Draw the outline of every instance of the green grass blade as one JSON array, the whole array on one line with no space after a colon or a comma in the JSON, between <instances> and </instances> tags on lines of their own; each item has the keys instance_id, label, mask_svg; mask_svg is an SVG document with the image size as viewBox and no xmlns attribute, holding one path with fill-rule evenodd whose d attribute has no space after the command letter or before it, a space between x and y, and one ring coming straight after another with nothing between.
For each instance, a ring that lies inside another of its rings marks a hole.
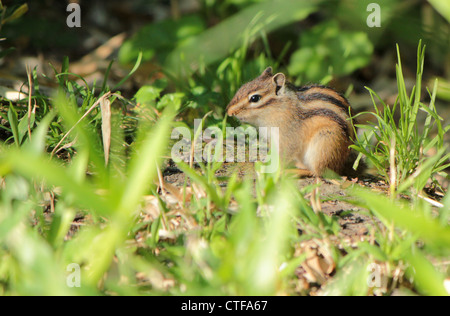
<instances>
[{"instance_id":1,"label":"green grass blade","mask_svg":"<svg viewBox=\"0 0 450 316\"><path fill-rule=\"evenodd\" d=\"M429 245L442 250L448 251L450 248L450 227L441 225L438 220L431 219L419 211L421 209L414 210L398 201L393 201L382 195L365 190L357 189L352 192L354 195L362 199L367 208L375 213L378 217L384 221L384 224L388 226L392 222L397 226L417 235L420 238L429 243Z\"/></svg>"},{"instance_id":2,"label":"green grass blade","mask_svg":"<svg viewBox=\"0 0 450 316\"><path fill-rule=\"evenodd\" d=\"M34 152L12 149L0 153L0 160L2 167L0 170L3 173L12 171L21 175L30 180L37 179L45 181L46 185L60 187L65 194L72 194L77 197L84 197L79 199L74 200L74 204L78 205L79 207L91 210L101 215L109 215L112 208L108 201L95 194L95 189L89 183L85 182L81 184L75 181L70 173L67 172L64 167L45 156L40 155L36 156Z\"/></svg>"},{"instance_id":3,"label":"green grass blade","mask_svg":"<svg viewBox=\"0 0 450 316\"><path fill-rule=\"evenodd\" d=\"M17 113L14 108L11 102L10 103L8 113L8 120L13 134L13 138L16 145L18 148L20 145L20 141L18 125L19 125L18 120Z\"/></svg>"},{"instance_id":4,"label":"green grass blade","mask_svg":"<svg viewBox=\"0 0 450 316\"><path fill-rule=\"evenodd\" d=\"M444 287L444 276L436 270L436 268L428 261L423 253L418 249L414 249L414 251L409 253L405 256L407 261L413 268L414 272L411 276L417 289L424 295L443 296L449 296L450 294Z\"/></svg>"},{"instance_id":5,"label":"green grass blade","mask_svg":"<svg viewBox=\"0 0 450 316\"><path fill-rule=\"evenodd\" d=\"M113 91L120 87L124 82L130 78L139 67L141 63L143 54L141 50L139 53L135 64L131 71L117 84L111 90Z\"/></svg>"},{"instance_id":6,"label":"green grass blade","mask_svg":"<svg viewBox=\"0 0 450 316\"><path fill-rule=\"evenodd\" d=\"M181 161L177 162L177 166L188 176L192 179L193 182L197 183L203 187L207 193L207 194L211 199L218 207L222 206L222 200L220 196L218 194L215 188L215 185L208 182L207 178L199 174L185 163Z\"/></svg>"},{"instance_id":7,"label":"green grass blade","mask_svg":"<svg viewBox=\"0 0 450 316\"><path fill-rule=\"evenodd\" d=\"M144 193L148 188L152 180L156 175L158 161L160 160L164 152L172 121L175 114L172 108L168 107L164 112L156 125L151 132L146 134L142 142L140 147L133 156L130 161L129 174L128 178L125 184L123 194L118 208L122 212L124 211L129 214L134 212Z\"/></svg>"}]
</instances>

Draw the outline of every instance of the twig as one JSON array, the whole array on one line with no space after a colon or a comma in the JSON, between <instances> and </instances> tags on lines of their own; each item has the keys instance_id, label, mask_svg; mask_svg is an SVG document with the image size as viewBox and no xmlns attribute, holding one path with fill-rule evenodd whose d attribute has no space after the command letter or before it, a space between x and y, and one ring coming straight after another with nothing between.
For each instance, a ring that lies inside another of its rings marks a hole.
<instances>
[{"instance_id":1,"label":"twig","mask_svg":"<svg viewBox=\"0 0 450 316\"><path fill-rule=\"evenodd\" d=\"M313 209L316 214L322 211L320 199L320 195L319 186L317 186L317 187L313 189L311 193L311 197L310 202L311 200L311 205ZM317 185L320 183L320 178L318 177L316 177L315 181Z\"/></svg>"},{"instance_id":2,"label":"twig","mask_svg":"<svg viewBox=\"0 0 450 316\"><path fill-rule=\"evenodd\" d=\"M160 169L160 168L156 162L156 167L159 183L159 185L161 189L161 193L164 197L165 195L165 189L164 182L161 170Z\"/></svg>"},{"instance_id":3,"label":"twig","mask_svg":"<svg viewBox=\"0 0 450 316\"><path fill-rule=\"evenodd\" d=\"M434 206L441 208L445 207L444 206L443 204L434 200L424 196L420 194L418 194L418 197L421 198Z\"/></svg>"}]
</instances>

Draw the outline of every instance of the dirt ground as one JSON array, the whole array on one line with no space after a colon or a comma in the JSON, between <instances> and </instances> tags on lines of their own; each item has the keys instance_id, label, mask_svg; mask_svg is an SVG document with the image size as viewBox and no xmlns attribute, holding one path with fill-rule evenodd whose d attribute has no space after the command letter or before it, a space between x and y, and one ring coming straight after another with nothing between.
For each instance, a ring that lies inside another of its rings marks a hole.
<instances>
[{"instance_id":1,"label":"dirt ground","mask_svg":"<svg viewBox=\"0 0 450 316\"><path fill-rule=\"evenodd\" d=\"M336 218L340 226L340 235L351 244L366 238L369 233L369 227L373 227L374 220L366 209L356 206L345 201L347 196L346 189L353 185L368 187L381 192L388 192L388 185L383 181L369 174L365 174L359 178L348 178L344 177L340 179L318 179L310 177L304 178L300 178L296 180L299 190L306 187L317 184L317 180L320 185L317 191L321 202L315 207L325 214ZM240 163L227 163L216 173L218 177L230 175L237 167L239 177L254 177L250 163L238 164ZM164 182L179 188L183 187L185 179L185 174L175 167L169 167L164 172ZM311 192L304 197L308 199L313 198ZM189 178L186 185L190 186ZM226 188L226 182L222 185Z\"/></svg>"}]
</instances>

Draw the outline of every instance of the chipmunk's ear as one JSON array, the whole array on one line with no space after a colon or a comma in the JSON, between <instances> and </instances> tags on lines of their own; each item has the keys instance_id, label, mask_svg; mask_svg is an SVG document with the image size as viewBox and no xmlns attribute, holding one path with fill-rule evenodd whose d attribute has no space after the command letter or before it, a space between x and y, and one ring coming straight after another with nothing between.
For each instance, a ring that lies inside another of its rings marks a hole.
<instances>
[{"instance_id":1,"label":"chipmunk's ear","mask_svg":"<svg viewBox=\"0 0 450 316\"><path fill-rule=\"evenodd\" d=\"M272 70L273 72L272 67L269 67L265 69L261 75L263 77L267 76L271 77L273 76L272 72Z\"/></svg>"},{"instance_id":2,"label":"chipmunk's ear","mask_svg":"<svg viewBox=\"0 0 450 316\"><path fill-rule=\"evenodd\" d=\"M286 81L286 78L284 74L282 73L278 73L272 77L273 81L276 87L276 94L279 95L280 93L284 93L284 89Z\"/></svg>"}]
</instances>

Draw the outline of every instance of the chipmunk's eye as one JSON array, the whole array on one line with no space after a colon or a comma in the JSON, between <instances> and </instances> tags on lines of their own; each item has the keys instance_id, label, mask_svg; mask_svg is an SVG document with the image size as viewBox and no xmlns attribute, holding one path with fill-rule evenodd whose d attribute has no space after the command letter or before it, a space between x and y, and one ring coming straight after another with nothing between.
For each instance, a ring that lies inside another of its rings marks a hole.
<instances>
[{"instance_id":1,"label":"chipmunk's eye","mask_svg":"<svg viewBox=\"0 0 450 316\"><path fill-rule=\"evenodd\" d=\"M259 101L260 101L261 97L261 95L257 94L253 95L252 95L249 100L251 101L249 102L255 103Z\"/></svg>"}]
</instances>

